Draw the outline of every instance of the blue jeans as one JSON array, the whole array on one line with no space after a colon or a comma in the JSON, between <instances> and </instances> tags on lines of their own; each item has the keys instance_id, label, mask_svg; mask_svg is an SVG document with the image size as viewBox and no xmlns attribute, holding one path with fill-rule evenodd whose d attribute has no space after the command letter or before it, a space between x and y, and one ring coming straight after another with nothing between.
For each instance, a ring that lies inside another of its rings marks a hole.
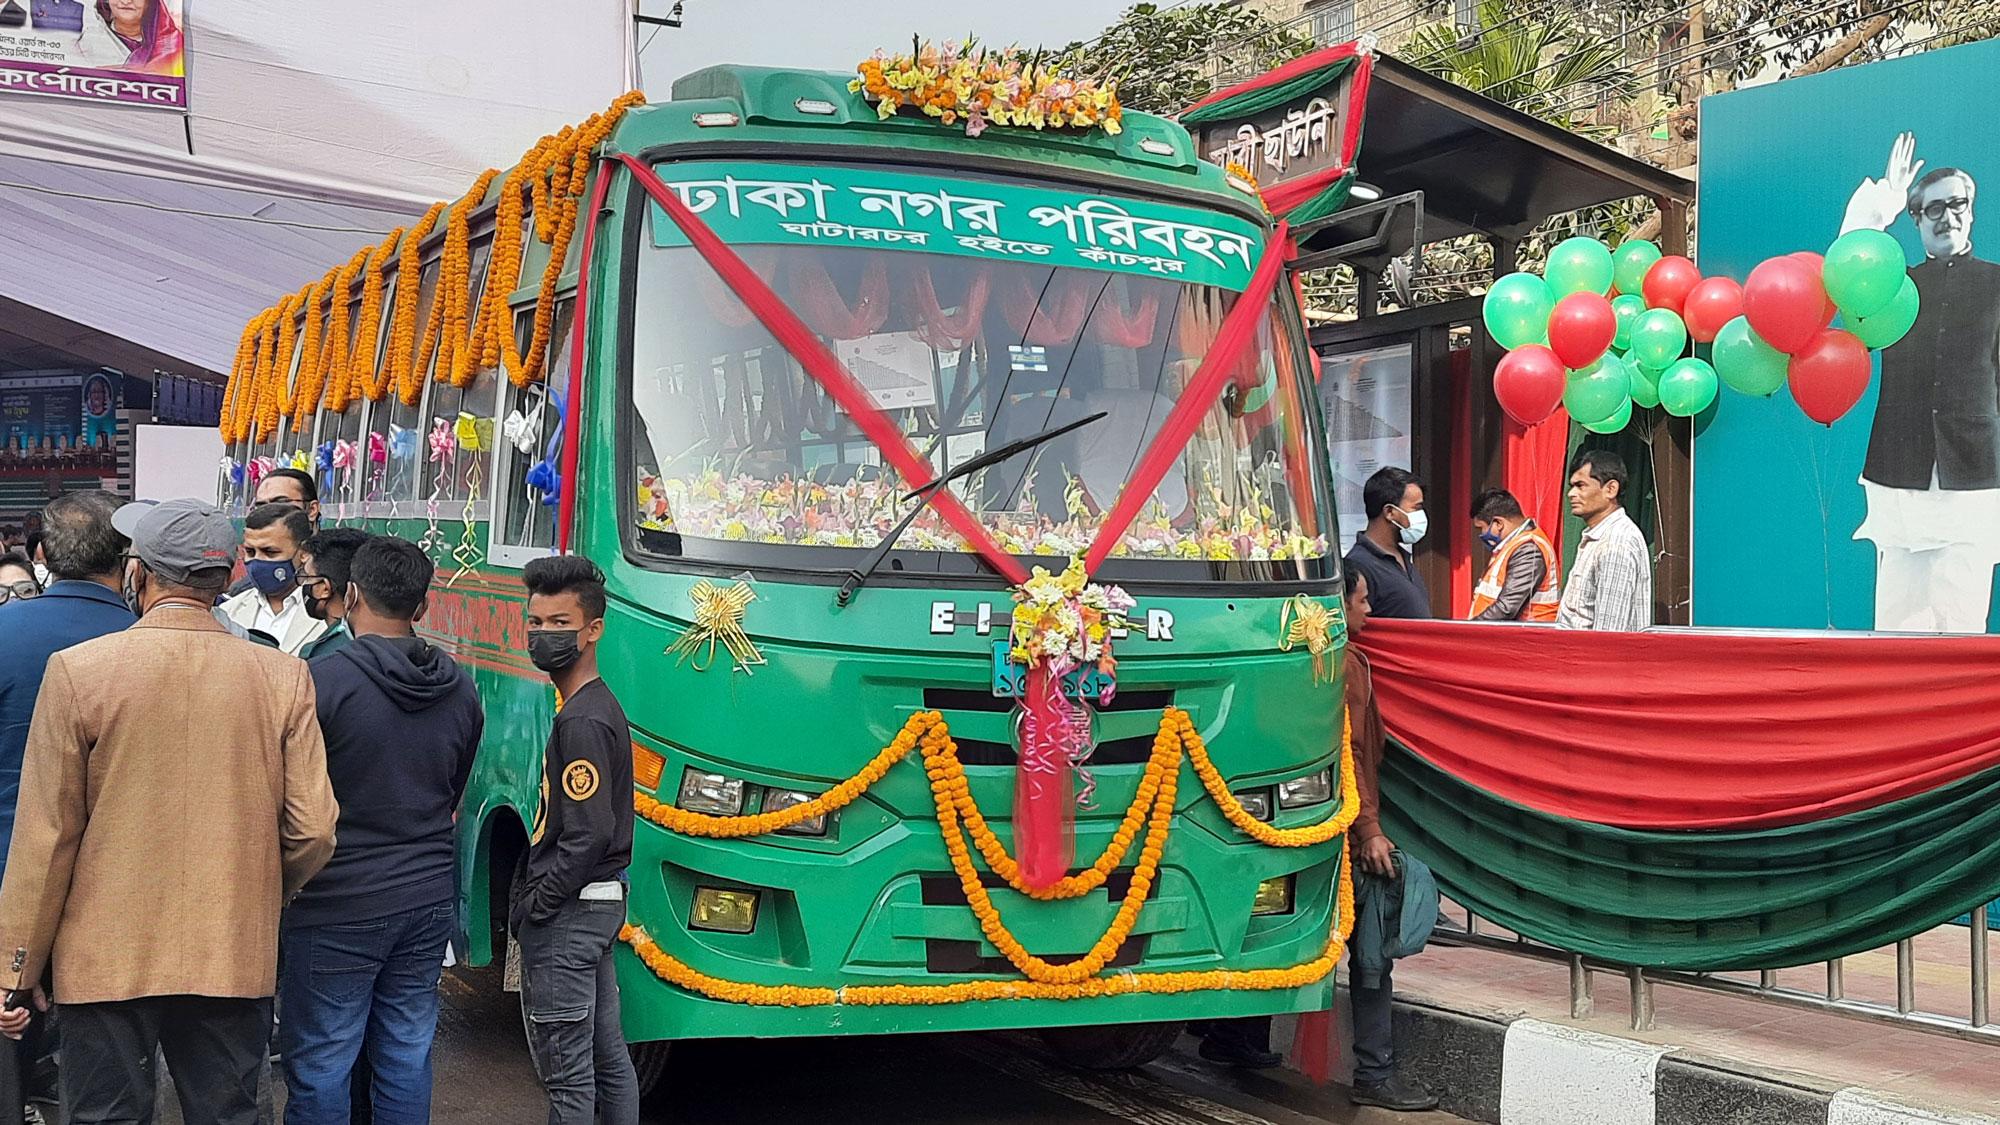
<instances>
[{"instance_id":1,"label":"blue jeans","mask_svg":"<svg viewBox=\"0 0 2000 1125\"><path fill-rule=\"evenodd\" d=\"M439 984L446 944L455 927L455 904L446 902L364 922L286 927L281 931L280 1020L279 1033L288 1098L284 1117L289 1125L348 1125L350 1118L350 1077L364 1048L373 1071L372 1108L376 1125L423 1125L431 1119L432 1049L439 1011Z\"/></svg>"}]
</instances>

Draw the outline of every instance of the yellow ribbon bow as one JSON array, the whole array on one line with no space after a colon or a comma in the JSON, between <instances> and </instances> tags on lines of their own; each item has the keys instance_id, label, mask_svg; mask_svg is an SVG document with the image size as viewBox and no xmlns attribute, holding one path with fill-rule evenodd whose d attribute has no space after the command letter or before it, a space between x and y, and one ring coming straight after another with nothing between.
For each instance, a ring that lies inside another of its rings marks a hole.
<instances>
[{"instance_id":1,"label":"yellow ribbon bow","mask_svg":"<svg viewBox=\"0 0 2000 1125\"><path fill-rule=\"evenodd\" d=\"M669 654L679 652L682 663L693 655L696 670L705 671L712 662L716 646L720 644L730 655L736 668L750 675L750 666L764 664L765 660L742 628L745 609L757 597L748 585L740 582L727 587L719 587L703 579L689 591L695 617L687 630L665 651Z\"/></svg>"},{"instance_id":2,"label":"yellow ribbon bow","mask_svg":"<svg viewBox=\"0 0 2000 1125\"><path fill-rule=\"evenodd\" d=\"M1332 648L1335 632L1345 626L1338 611L1302 594L1296 596L1281 607L1279 650L1285 653L1302 644L1312 654L1315 682L1331 682L1333 678L1327 666L1326 655Z\"/></svg>"},{"instance_id":3,"label":"yellow ribbon bow","mask_svg":"<svg viewBox=\"0 0 2000 1125\"><path fill-rule=\"evenodd\" d=\"M462 449L477 451L490 449L493 443L494 423L490 418L476 418L469 413L461 412L456 421L454 428L458 446Z\"/></svg>"}]
</instances>

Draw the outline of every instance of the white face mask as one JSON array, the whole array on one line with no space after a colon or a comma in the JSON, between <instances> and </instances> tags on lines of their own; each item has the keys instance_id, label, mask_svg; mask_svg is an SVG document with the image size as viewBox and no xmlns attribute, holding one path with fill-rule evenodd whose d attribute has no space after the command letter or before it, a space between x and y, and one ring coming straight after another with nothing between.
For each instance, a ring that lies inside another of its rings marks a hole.
<instances>
[{"instance_id":1,"label":"white face mask","mask_svg":"<svg viewBox=\"0 0 2000 1125\"><path fill-rule=\"evenodd\" d=\"M1397 529L1400 541L1407 547L1412 547L1423 539L1427 528L1427 515L1425 511L1408 512L1395 505L1396 510L1404 514L1408 524Z\"/></svg>"},{"instance_id":2,"label":"white face mask","mask_svg":"<svg viewBox=\"0 0 2000 1125\"><path fill-rule=\"evenodd\" d=\"M32 567L38 583L45 589L49 585L51 576L47 566L40 562L35 562Z\"/></svg>"}]
</instances>

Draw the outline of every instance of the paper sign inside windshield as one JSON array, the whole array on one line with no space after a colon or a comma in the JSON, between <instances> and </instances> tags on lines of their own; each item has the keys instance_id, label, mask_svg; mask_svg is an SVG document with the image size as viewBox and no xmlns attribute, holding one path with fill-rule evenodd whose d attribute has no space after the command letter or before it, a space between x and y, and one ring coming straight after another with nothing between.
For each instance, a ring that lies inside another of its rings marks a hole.
<instances>
[{"instance_id":1,"label":"paper sign inside windshield","mask_svg":"<svg viewBox=\"0 0 2000 1125\"><path fill-rule=\"evenodd\" d=\"M1241 291L1248 285L1265 233L1252 222L1222 212L999 181L962 181L863 167L686 163L660 166L661 176L682 201L726 241L734 244L781 243L908 250L1139 274ZM687 246L686 237L654 203L652 228L657 246Z\"/></svg>"}]
</instances>

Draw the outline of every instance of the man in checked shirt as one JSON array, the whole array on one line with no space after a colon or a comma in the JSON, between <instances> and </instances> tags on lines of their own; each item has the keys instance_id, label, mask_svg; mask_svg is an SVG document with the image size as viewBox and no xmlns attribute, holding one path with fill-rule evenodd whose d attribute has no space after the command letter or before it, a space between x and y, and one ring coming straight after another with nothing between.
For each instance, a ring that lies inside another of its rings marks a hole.
<instances>
[{"instance_id":1,"label":"man in checked shirt","mask_svg":"<svg viewBox=\"0 0 2000 1125\"><path fill-rule=\"evenodd\" d=\"M1595 449L1579 454L1568 482L1568 500L1571 513L1587 523L1557 613L1559 627L1605 631L1641 631L1654 624L1650 552L1641 532L1621 506L1628 483L1627 467L1615 453Z\"/></svg>"}]
</instances>

